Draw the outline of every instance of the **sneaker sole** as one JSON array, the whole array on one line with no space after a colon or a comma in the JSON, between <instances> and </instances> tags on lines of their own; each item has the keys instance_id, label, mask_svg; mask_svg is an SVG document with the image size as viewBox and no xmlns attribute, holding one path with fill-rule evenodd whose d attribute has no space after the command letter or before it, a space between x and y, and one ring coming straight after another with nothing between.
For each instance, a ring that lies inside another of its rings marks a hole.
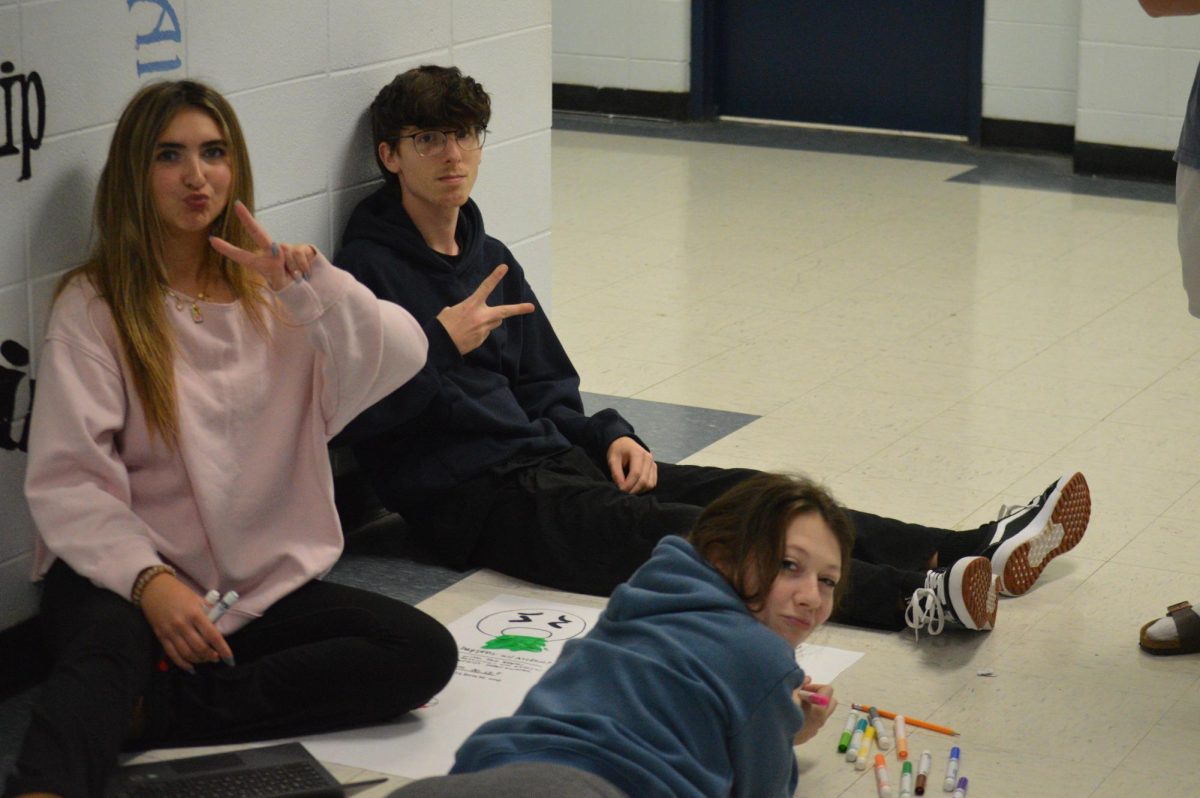
<instances>
[{"instance_id":1,"label":"sneaker sole","mask_svg":"<svg viewBox=\"0 0 1200 798\"><path fill-rule=\"evenodd\" d=\"M992 557L992 571L999 576L1001 593L1011 596L1022 595L1031 588L1049 562L1077 545L1084 535L1090 518L1090 490L1082 473L1075 473L1052 493L1039 513L1026 529L1001 545Z\"/></svg>"},{"instance_id":2,"label":"sneaker sole","mask_svg":"<svg viewBox=\"0 0 1200 798\"><path fill-rule=\"evenodd\" d=\"M947 586L953 609L960 624L966 628L980 631L992 629L995 625L998 602L998 578L993 574L989 560L983 556L958 561L949 573Z\"/></svg>"}]
</instances>

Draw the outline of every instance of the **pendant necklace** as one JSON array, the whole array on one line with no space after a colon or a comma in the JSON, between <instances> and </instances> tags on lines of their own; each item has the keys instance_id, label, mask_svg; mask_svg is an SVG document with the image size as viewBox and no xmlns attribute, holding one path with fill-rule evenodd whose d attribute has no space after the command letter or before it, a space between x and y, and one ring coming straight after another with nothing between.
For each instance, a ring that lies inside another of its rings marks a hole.
<instances>
[{"instance_id":1,"label":"pendant necklace","mask_svg":"<svg viewBox=\"0 0 1200 798\"><path fill-rule=\"evenodd\" d=\"M181 296L171 289L168 285L163 285L164 292L173 300L176 310L183 311L186 306L190 306L190 314L194 323L199 324L203 323L204 319L202 311L198 303L206 300L206 295L203 290L199 291L196 298L190 301L185 297Z\"/></svg>"}]
</instances>

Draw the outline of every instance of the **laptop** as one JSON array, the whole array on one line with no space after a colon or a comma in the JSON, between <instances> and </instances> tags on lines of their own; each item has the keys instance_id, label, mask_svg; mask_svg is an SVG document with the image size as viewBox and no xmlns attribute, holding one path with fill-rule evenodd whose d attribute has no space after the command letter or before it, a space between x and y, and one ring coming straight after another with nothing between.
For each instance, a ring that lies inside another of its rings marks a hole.
<instances>
[{"instance_id":1,"label":"laptop","mask_svg":"<svg viewBox=\"0 0 1200 798\"><path fill-rule=\"evenodd\" d=\"M299 742L120 767L109 781L105 798L218 798L222 796L233 798L341 798L349 793ZM346 786L363 787L384 781L380 780Z\"/></svg>"}]
</instances>

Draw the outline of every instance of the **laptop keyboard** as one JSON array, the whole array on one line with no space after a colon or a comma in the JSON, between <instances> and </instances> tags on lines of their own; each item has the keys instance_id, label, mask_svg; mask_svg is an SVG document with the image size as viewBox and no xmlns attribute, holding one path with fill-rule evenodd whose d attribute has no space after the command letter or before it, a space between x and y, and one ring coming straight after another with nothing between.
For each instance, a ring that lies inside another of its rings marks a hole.
<instances>
[{"instance_id":1,"label":"laptop keyboard","mask_svg":"<svg viewBox=\"0 0 1200 798\"><path fill-rule=\"evenodd\" d=\"M121 793L128 798L250 798L257 796L294 796L298 798L318 798L322 796L342 796L341 790L329 785L327 775L309 763L289 763L215 774L195 774L184 779L153 783L145 783Z\"/></svg>"}]
</instances>

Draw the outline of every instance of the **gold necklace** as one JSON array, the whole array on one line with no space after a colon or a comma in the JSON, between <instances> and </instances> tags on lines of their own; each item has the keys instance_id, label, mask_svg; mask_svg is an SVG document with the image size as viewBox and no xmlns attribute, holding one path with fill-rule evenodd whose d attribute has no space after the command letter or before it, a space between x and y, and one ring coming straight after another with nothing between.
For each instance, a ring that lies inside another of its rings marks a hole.
<instances>
[{"instance_id":1,"label":"gold necklace","mask_svg":"<svg viewBox=\"0 0 1200 798\"><path fill-rule=\"evenodd\" d=\"M196 299L190 301L174 292L169 286L165 285L163 287L164 293L173 300L176 310L182 311L186 305L190 305L190 312L193 322L197 324L203 323L204 319L201 309L198 303L206 300L206 294L202 291L198 292Z\"/></svg>"}]
</instances>

